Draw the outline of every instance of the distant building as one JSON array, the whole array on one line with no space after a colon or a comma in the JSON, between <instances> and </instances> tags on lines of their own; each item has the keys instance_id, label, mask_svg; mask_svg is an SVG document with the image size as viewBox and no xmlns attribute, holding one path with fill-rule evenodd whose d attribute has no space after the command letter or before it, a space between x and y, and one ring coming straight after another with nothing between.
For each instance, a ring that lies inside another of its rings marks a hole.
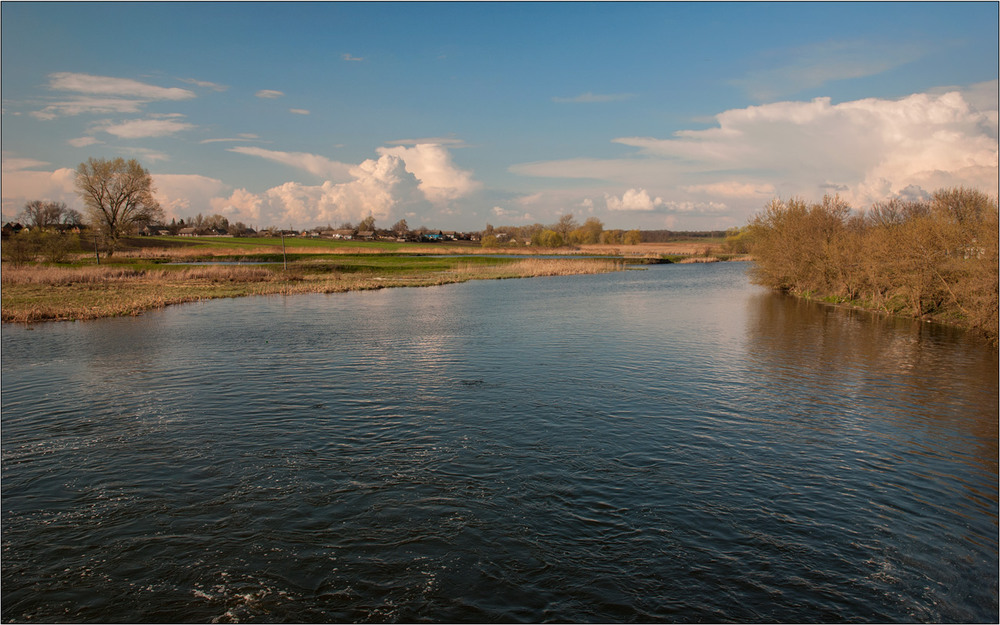
<instances>
[{"instance_id":1,"label":"distant building","mask_svg":"<svg viewBox=\"0 0 1000 625\"><path fill-rule=\"evenodd\" d=\"M20 231L29 229L19 223L15 222L6 222L2 227L2 235L5 237L22 232Z\"/></svg>"}]
</instances>

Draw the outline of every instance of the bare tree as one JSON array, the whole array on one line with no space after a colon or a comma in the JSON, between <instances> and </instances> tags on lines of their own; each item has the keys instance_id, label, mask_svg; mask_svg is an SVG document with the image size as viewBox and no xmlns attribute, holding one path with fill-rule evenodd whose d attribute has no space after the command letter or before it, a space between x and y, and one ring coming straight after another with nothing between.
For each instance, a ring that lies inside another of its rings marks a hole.
<instances>
[{"instance_id":1,"label":"bare tree","mask_svg":"<svg viewBox=\"0 0 1000 625\"><path fill-rule=\"evenodd\" d=\"M83 216L78 210L67 208L63 211L62 218L62 223L69 225L81 225L84 221Z\"/></svg>"},{"instance_id":2,"label":"bare tree","mask_svg":"<svg viewBox=\"0 0 1000 625\"><path fill-rule=\"evenodd\" d=\"M558 222L549 228L560 234L563 241L569 240L569 233L579 227L578 224L572 214L566 214L561 216Z\"/></svg>"},{"instance_id":3,"label":"bare tree","mask_svg":"<svg viewBox=\"0 0 1000 625\"><path fill-rule=\"evenodd\" d=\"M398 237L404 237L409 231L408 225L405 219L401 219L393 225L391 229Z\"/></svg>"},{"instance_id":4,"label":"bare tree","mask_svg":"<svg viewBox=\"0 0 1000 625\"><path fill-rule=\"evenodd\" d=\"M31 226L35 228L43 229L57 225L61 222L63 217L69 210L64 202L48 202L40 200L34 200L26 203L22 212L19 218Z\"/></svg>"},{"instance_id":5,"label":"bare tree","mask_svg":"<svg viewBox=\"0 0 1000 625\"><path fill-rule=\"evenodd\" d=\"M162 210L153 196L154 191L152 178L148 171L135 159L125 160L121 158L110 160L91 158L77 168L76 186L85 204L91 224L105 236L109 255L113 253L120 238L130 233L139 226L163 217Z\"/></svg>"}]
</instances>

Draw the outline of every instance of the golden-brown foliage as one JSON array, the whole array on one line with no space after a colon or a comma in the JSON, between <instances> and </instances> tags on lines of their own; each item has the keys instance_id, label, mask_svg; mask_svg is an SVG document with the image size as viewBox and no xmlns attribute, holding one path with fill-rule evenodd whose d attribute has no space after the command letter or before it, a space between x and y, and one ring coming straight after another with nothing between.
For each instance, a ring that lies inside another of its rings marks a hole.
<instances>
[{"instance_id":1,"label":"golden-brown foliage","mask_svg":"<svg viewBox=\"0 0 1000 625\"><path fill-rule=\"evenodd\" d=\"M808 205L800 199L771 202L747 227L756 263L752 275L755 282L774 288L835 301L849 302L895 314L903 314L961 324L978 330L996 344L998 332L998 199L977 191L959 188L937 191L929 202L890 202L877 204L864 214L855 214L838 198L825 197L821 204Z\"/></svg>"}]
</instances>

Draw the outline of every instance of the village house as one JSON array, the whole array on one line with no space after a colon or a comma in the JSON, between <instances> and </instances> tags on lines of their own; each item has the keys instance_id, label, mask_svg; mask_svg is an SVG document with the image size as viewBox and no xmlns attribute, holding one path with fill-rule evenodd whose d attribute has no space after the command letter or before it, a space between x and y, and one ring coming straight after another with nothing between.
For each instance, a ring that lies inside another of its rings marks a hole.
<instances>
[{"instance_id":1,"label":"village house","mask_svg":"<svg viewBox=\"0 0 1000 625\"><path fill-rule=\"evenodd\" d=\"M140 231L140 235L145 236L168 236L171 234L169 229L166 226L150 224L143 227Z\"/></svg>"},{"instance_id":2,"label":"village house","mask_svg":"<svg viewBox=\"0 0 1000 625\"><path fill-rule=\"evenodd\" d=\"M29 230L29 228L19 223L15 222L6 222L2 227L2 233L4 237L10 236L16 234L20 232Z\"/></svg>"}]
</instances>

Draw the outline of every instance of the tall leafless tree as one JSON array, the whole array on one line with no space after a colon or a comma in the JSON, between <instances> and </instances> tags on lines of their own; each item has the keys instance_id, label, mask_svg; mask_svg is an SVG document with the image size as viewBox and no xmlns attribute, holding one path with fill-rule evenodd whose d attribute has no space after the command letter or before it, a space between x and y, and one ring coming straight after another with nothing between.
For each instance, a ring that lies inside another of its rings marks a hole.
<instances>
[{"instance_id":1,"label":"tall leafless tree","mask_svg":"<svg viewBox=\"0 0 1000 625\"><path fill-rule=\"evenodd\" d=\"M162 210L153 195L154 189L151 175L137 160L117 158L112 160L90 158L77 169L76 185L86 207L91 225L105 236L109 256L113 253L122 237L132 233L139 226L150 223L163 217Z\"/></svg>"}]
</instances>

